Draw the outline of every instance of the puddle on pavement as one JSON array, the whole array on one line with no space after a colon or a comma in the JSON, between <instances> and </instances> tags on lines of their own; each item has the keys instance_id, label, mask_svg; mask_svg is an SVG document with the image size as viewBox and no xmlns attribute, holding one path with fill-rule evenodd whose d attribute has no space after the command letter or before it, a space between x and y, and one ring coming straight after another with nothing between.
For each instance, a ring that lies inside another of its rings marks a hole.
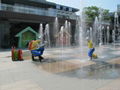
<instances>
[{"instance_id":1,"label":"puddle on pavement","mask_svg":"<svg viewBox=\"0 0 120 90\"><path fill-rule=\"evenodd\" d=\"M105 62L99 61L97 62L95 62L97 63L89 66L88 66L78 69L71 71L59 73L56 74L59 75L64 76L77 78L84 79L115 79L120 77L120 65L118 64L110 64Z\"/></svg>"}]
</instances>

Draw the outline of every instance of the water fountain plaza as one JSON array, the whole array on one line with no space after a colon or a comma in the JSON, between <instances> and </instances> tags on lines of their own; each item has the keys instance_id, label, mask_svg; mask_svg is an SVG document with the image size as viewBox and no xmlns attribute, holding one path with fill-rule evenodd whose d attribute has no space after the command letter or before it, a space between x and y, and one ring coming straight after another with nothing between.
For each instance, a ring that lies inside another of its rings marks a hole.
<instances>
[{"instance_id":1,"label":"water fountain plaza","mask_svg":"<svg viewBox=\"0 0 120 90\"><path fill-rule=\"evenodd\" d=\"M67 70L71 72L74 72L74 70L79 70L82 64L83 64L83 66L87 64L88 65L93 65L92 68L93 69L97 70L102 68L109 67L111 68L111 64L109 63L108 62L115 58L119 58L120 48L120 44L115 42L116 41L115 36L116 35L114 32L115 30L113 30L112 35L113 43L109 43L110 35L110 26L107 25L107 26L102 25L102 16L100 13L99 17L96 17L94 23L93 27L90 27L88 31L84 30L84 24L80 22L82 22L83 21L78 21L78 29L77 29L75 34L74 37L76 41L77 45L71 45L71 40L73 36L72 37L71 28L71 24L70 22L66 20L64 25L62 26L59 25L59 20L56 16L54 26L55 35L54 35L56 42L56 43L54 47L51 47L51 42L49 28L49 24L46 24L44 33L42 29L42 24L40 24L40 33L42 33L41 37L43 38L44 36L44 40L48 42L44 55L43 55L45 58L43 67L45 67L45 70L49 72L63 72ZM87 44L86 37L89 37L93 42L95 47L95 51L94 53L98 55L98 59L93 59L93 61L90 61L89 58L87 54L88 50ZM97 68L97 65L101 66L99 67L101 68ZM116 19L116 12L115 14L115 21ZM115 67L114 70L116 67L115 65ZM115 27L113 28L115 29ZM89 66L88 68L90 68ZM117 23L118 25L118 22ZM116 24L115 25L116 27ZM84 32L85 31L87 32ZM58 69L55 69L56 68ZM74 74L73 75L74 77Z\"/></svg>"},{"instance_id":2,"label":"water fountain plaza","mask_svg":"<svg viewBox=\"0 0 120 90\"><path fill-rule=\"evenodd\" d=\"M117 32L119 29L118 25L119 27L118 16L116 12L115 11L114 18L114 28L111 35L110 30L111 29L109 25L103 25L103 23L104 23L101 9L100 8L100 13L98 17L95 17L94 23L93 26L89 27L89 29L85 30L86 28L85 23L84 19L85 21L84 13L82 13L80 17L79 16L76 24L76 28L77 26L75 33L72 33L71 22L67 20L65 20L64 25L60 25L59 22L59 18L56 17L54 21L54 29L53 27L54 34L53 36L55 40L55 42L54 46L51 47L52 42L52 38L50 36L50 28L49 24L47 24L45 25L45 29L43 29L43 24L41 23L39 27L39 37L41 38L42 42L46 41L48 42L46 46L46 50L47 52L51 51L50 52L47 56L50 60L51 57L54 57L54 60L52 61L59 61L70 60L75 58L83 62L85 62L89 61L89 58L87 54L88 52L87 42L86 38L88 38L93 42L95 49L95 54L99 55L98 56L98 60L99 58L103 58L107 56L107 53L103 53L107 50L111 49L115 50L119 49L119 43L117 43L118 41L117 36L119 36ZM110 42L110 37L112 37L112 43L108 43ZM72 40L74 40L74 44L73 45Z\"/></svg>"},{"instance_id":3,"label":"water fountain plaza","mask_svg":"<svg viewBox=\"0 0 120 90\"><path fill-rule=\"evenodd\" d=\"M0 51L0 90L56 90L120 90L120 84L119 86L120 80L120 23L119 18L120 18L117 12L114 13L113 21L114 21L112 26L110 23L105 24L107 23L103 20L103 13L101 9L99 9L99 13L94 19L90 25L87 25L86 16L84 11L81 12L80 16L78 16L76 22L73 21L68 19L63 19L59 17L52 17L51 15L51 20L47 23L47 18L43 18L42 21L38 21L41 20L39 18L37 23L32 23L36 25L33 28L30 23L30 25L33 29L35 27L37 28L30 31L36 31L36 37L34 38L41 40L42 44L46 43L44 52L42 56L43 58L41 62L40 63L39 57L35 57L35 61L32 60L31 55L31 51L27 49L22 49L23 53L22 55L24 60L22 61L12 61L11 58L11 51ZM92 61L88 55L88 51L90 50L88 47L88 40L91 40L95 49L94 54L97 55L97 58L92 58ZM62 8L66 10L70 8L58 6L55 8ZM51 10L53 9L51 8L47 8ZM33 1L35 0L31 0L31 2ZM83 4L82 2L79 3ZM12 27L15 28L16 26ZM83 1L85 0L80 0ZM48 11L47 14L49 13Z\"/></svg>"},{"instance_id":4,"label":"water fountain plaza","mask_svg":"<svg viewBox=\"0 0 120 90\"><path fill-rule=\"evenodd\" d=\"M119 71L120 66L119 61L120 63L120 44L118 43L116 43L115 35L117 35L113 32L112 31L113 43L109 43L110 35L110 26L103 26L102 23L102 17L103 16L99 15L100 16L95 18L94 27L90 27L85 33L82 26L84 24L82 24L78 21L79 30L77 30L75 36L75 40L79 41L78 45L73 46L72 44L71 46L71 39L72 35L70 25L72 24L66 20L64 25L60 27L58 22L58 18L56 18L55 22L55 30L57 27L56 36L55 34L56 42L55 47L52 47L48 46L49 48L46 47L43 57L45 57L44 62L43 60L42 64L38 64L38 62L34 62L34 64L41 68L42 68L43 71L51 73L58 76L71 78L86 79L115 79L120 78L120 69ZM98 55L98 58L91 61L88 56L87 54L88 50L87 44L86 37L89 37L93 42L95 47L95 51L94 53ZM46 33L47 32L49 31L47 27L46 29ZM49 38L49 33L47 33L47 38L48 36Z\"/></svg>"},{"instance_id":5,"label":"water fountain plaza","mask_svg":"<svg viewBox=\"0 0 120 90\"><path fill-rule=\"evenodd\" d=\"M59 22L59 18L55 18L55 26L54 24L55 32L57 34L54 35L56 42L55 46L51 47L50 28L49 24L45 24L45 28L43 31L43 25L41 22L39 29L39 31L42 42L46 41L48 42L45 48L45 51L43 55L44 59L43 62L36 61L32 61L30 51L26 50L23 51L23 56L25 60L22 62L12 62L10 56L9 58L10 52L2 53L1 51L0 54L1 58L0 63L2 63L2 65L0 65L0 76L1 74L0 80L3 82L0 82L0 89L3 90L8 90L9 87L12 90L18 90L15 88L21 88L21 86L26 88L30 90L32 89L37 90L71 90L76 89L76 90L80 89L85 90L114 90L114 88L117 88L117 90L120 88L118 84L120 81L120 45L119 41L115 38L116 34L113 29L113 31L112 35L114 43L109 43L110 31L110 26L104 27L101 23L102 21L98 18L101 18L101 15L100 17L96 17L94 25L94 27L89 27L89 29L84 31L84 27L82 27L83 23L80 23L80 21L78 21L78 25L79 29L77 29L73 37L71 30L72 32L71 24L70 22L66 20L64 24L60 26L58 20ZM88 50L87 44L86 37L89 37L93 42L95 46L95 52L98 56L98 58L97 59L89 60L89 58L87 54ZM74 37L75 42L76 40L75 45L71 44L71 39ZM24 90L23 88L19 90Z\"/></svg>"}]
</instances>

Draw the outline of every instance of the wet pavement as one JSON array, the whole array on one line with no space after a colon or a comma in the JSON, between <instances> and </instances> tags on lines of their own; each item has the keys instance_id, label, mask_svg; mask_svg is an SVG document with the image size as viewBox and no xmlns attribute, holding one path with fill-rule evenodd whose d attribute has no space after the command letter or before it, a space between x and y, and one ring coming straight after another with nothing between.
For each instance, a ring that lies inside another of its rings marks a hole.
<instances>
[{"instance_id":1,"label":"wet pavement","mask_svg":"<svg viewBox=\"0 0 120 90\"><path fill-rule=\"evenodd\" d=\"M119 58L120 56L120 50L119 46L116 46L116 48L112 48L112 46L106 46L99 48L95 48L97 49L96 52L97 54L98 52L98 59L93 59L92 62L96 63L88 66L87 66L79 68L75 69L77 70L72 70L64 72L57 73L57 75L65 76L68 77L72 77L82 79L113 79L120 78L120 64L115 63L117 64L112 63L114 64L109 63L109 61L115 58ZM87 61L86 57L85 58ZM100 49L100 53L99 51ZM74 58L75 60L75 57Z\"/></svg>"},{"instance_id":2,"label":"wet pavement","mask_svg":"<svg viewBox=\"0 0 120 90\"><path fill-rule=\"evenodd\" d=\"M66 72L58 73L56 74L59 75L70 77L73 77L81 79L115 79L120 78L120 64L111 64L101 61L94 61L96 64L91 65L84 67L74 70Z\"/></svg>"},{"instance_id":3,"label":"wet pavement","mask_svg":"<svg viewBox=\"0 0 120 90\"><path fill-rule=\"evenodd\" d=\"M73 48L64 48L64 52L60 49L49 49L45 50L44 57L45 62L40 63L39 61L33 62L31 59L30 53L26 53L25 55L30 57L29 59L28 57L23 61L12 62L10 55L11 55L10 51L2 52L0 52L0 90L120 90L120 84L119 86L120 80L120 48L118 47L115 48L104 46L100 48L96 47L96 51L94 52L98 55L98 59L93 59L91 62L87 56L87 48L83 51L82 56L80 49L75 47Z\"/></svg>"},{"instance_id":4,"label":"wet pavement","mask_svg":"<svg viewBox=\"0 0 120 90\"><path fill-rule=\"evenodd\" d=\"M44 69L42 69L48 72L55 73L56 73L56 75L64 76L73 78L74 76L74 78L85 79L113 79L120 78L120 64L113 64L109 63L109 61L115 58L119 58L120 56L120 50L119 46L116 46L114 49L113 46L103 46L101 47L96 47L96 49L95 53L97 53L98 57L98 59L94 59L90 62L94 62L94 64L92 63L88 65L84 66L81 67L80 64L75 64L76 60L80 60L81 61L77 63L81 63L82 62L84 64L89 61L87 55L87 50L89 49L85 49L82 54L82 59L84 59L85 60L81 60L81 55L79 54L81 54L80 50L77 50L80 48L64 48L64 54L62 50L61 52L63 53L61 55L60 50L56 49L55 52L50 50L51 51L47 51L53 55L48 56L51 61L45 62L46 64L46 65L42 65ZM75 66L73 66L69 64L69 62L65 62L65 61L69 61L70 59ZM52 60L54 62L58 62L59 60L59 63L56 63L47 65L47 62L52 63ZM56 57L56 59L51 58L50 56L52 56L55 55ZM59 54L62 57L60 58L59 59ZM54 70L53 68L58 68ZM67 63L70 65L64 64ZM68 69L68 68L72 68L73 69ZM67 69L65 68L68 67Z\"/></svg>"}]
</instances>

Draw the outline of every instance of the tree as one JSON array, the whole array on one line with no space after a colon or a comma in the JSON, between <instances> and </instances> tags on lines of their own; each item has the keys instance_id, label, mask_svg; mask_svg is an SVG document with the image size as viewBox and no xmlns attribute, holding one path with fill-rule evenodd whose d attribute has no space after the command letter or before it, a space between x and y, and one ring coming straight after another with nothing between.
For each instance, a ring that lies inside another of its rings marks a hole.
<instances>
[{"instance_id":1,"label":"tree","mask_svg":"<svg viewBox=\"0 0 120 90\"><path fill-rule=\"evenodd\" d=\"M109 21L110 19L109 14L109 10L105 9L102 9L95 6L91 6L89 7L85 7L84 9L84 13L86 16L86 22L88 26L94 25L93 24L93 23L95 19L95 17L99 17L100 13L102 16L102 20L105 21Z\"/></svg>"}]
</instances>

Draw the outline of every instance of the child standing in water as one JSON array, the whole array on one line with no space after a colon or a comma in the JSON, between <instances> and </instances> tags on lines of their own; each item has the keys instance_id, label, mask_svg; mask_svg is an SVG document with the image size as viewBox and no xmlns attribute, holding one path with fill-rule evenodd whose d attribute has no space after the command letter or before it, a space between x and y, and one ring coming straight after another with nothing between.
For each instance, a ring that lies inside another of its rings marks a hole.
<instances>
[{"instance_id":1,"label":"child standing in water","mask_svg":"<svg viewBox=\"0 0 120 90\"><path fill-rule=\"evenodd\" d=\"M87 39L88 44L87 42L89 50L88 53L88 55L90 58L91 61L93 57L93 52L95 51L95 47L94 49L92 41L88 38Z\"/></svg>"}]
</instances>

